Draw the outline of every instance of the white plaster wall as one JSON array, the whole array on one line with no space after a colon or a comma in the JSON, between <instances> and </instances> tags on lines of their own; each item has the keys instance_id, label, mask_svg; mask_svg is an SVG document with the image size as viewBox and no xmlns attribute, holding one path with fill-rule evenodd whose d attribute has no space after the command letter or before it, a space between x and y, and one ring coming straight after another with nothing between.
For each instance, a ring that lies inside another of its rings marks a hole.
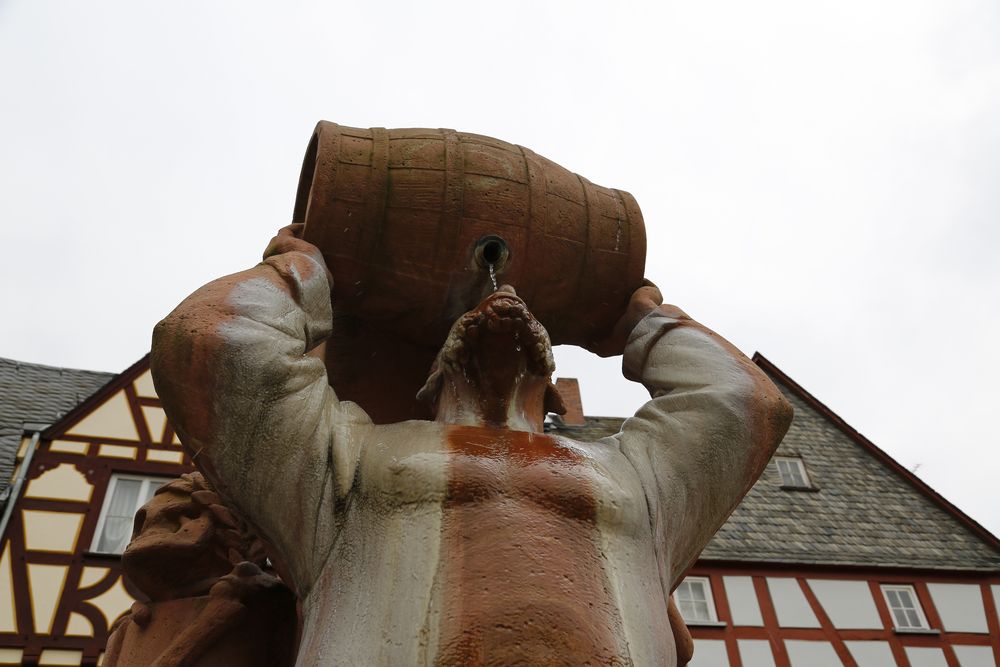
<instances>
[{"instance_id":1,"label":"white plaster wall","mask_svg":"<svg viewBox=\"0 0 1000 667\"><path fill-rule=\"evenodd\" d=\"M797 580L793 578L787 578L767 577L767 582L769 590L775 609L778 622L781 627L800 628L819 628L820 624L810 607L806 598Z\"/></svg>"},{"instance_id":2,"label":"white plaster wall","mask_svg":"<svg viewBox=\"0 0 1000 667\"><path fill-rule=\"evenodd\" d=\"M79 666L82 660L83 652L79 650L55 649L48 648L42 651L39 660L39 665L52 666Z\"/></svg>"},{"instance_id":3,"label":"white plaster wall","mask_svg":"<svg viewBox=\"0 0 1000 667\"><path fill-rule=\"evenodd\" d=\"M945 630L950 631L964 632L987 633L988 629L980 586L975 584L928 584L928 588Z\"/></svg>"},{"instance_id":4,"label":"white plaster wall","mask_svg":"<svg viewBox=\"0 0 1000 667\"><path fill-rule=\"evenodd\" d=\"M707 640L697 639L693 641L695 645L694 656L691 662L689 663L690 667L729 667L727 651L723 640Z\"/></svg>"},{"instance_id":5,"label":"white plaster wall","mask_svg":"<svg viewBox=\"0 0 1000 667\"><path fill-rule=\"evenodd\" d=\"M138 434L124 390L120 390L107 399L104 403L92 411L68 431L68 435L92 436L100 438L115 438L134 441L138 440Z\"/></svg>"},{"instance_id":6,"label":"white plaster wall","mask_svg":"<svg viewBox=\"0 0 1000 667\"><path fill-rule=\"evenodd\" d=\"M905 651L911 667L947 667L947 662L942 650L939 648L905 647Z\"/></svg>"},{"instance_id":7,"label":"white plaster wall","mask_svg":"<svg viewBox=\"0 0 1000 667\"><path fill-rule=\"evenodd\" d=\"M8 542L0 556L0 632L13 633L17 631L16 614L14 601L10 547ZM0 649L0 658L2 658L2 649ZM17 661L21 660L19 655Z\"/></svg>"},{"instance_id":8,"label":"white plaster wall","mask_svg":"<svg viewBox=\"0 0 1000 667\"><path fill-rule=\"evenodd\" d=\"M883 627L867 581L852 581L809 579L808 584L836 629L879 629Z\"/></svg>"},{"instance_id":9,"label":"white plaster wall","mask_svg":"<svg viewBox=\"0 0 1000 667\"><path fill-rule=\"evenodd\" d=\"M952 645L955 653L961 667L997 667L994 657L992 647L986 646L966 646Z\"/></svg>"},{"instance_id":10,"label":"white plaster wall","mask_svg":"<svg viewBox=\"0 0 1000 667\"><path fill-rule=\"evenodd\" d=\"M76 512L59 512L36 510L22 510L22 519L24 526L25 549L61 553L71 553L75 550L77 541L84 518L84 514Z\"/></svg>"},{"instance_id":11,"label":"white plaster wall","mask_svg":"<svg viewBox=\"0 0 1000 667\"><path fill-rule=\"evenodd\" d=\"M85 475L79 471L75 465L68 463L62 463L57 466L48 470L29 482L24 497L57 500L65 500L87 502L91 499L93 487L87 480Z\"/></svg>"},{"instance_id":12,"label":"white plaster wall","mask_svg":"<svg viewBox=\"0 0 1000 667\"><path fill-rule=\"evenodd\" d=\"M888 641L846 641L845 644L859 667L897 667L894 659Z\"/></svg>"},{"instance_id":13,"label":"white plaster wall","mask_svg":"<svg viewBox=\"0 0 1000 667\"><path fill-rule=\"evenodd\" d=\"M775 667L772 651L769 640L756 640L740 639L737 643L743 667Z\"/></svg>"},{"instance_id":14,"label":"white plaster wall","mask_svg":"<svg viewBox=\"0 0 1000 667\"><path fill-rule=\"evenodd\" d=\"M785 640L785 644L789 657L791 667L843 667L843 663L839 659L832 645L825 641L799 640Z\"/></svg>"},{"instance_id":15,"label":"white plaster wall","mask_svg":"<svg viewBox=\"0 0 1000 667\"><path fill-rule=\"evenodd\" d=\"M152 378L150 370L147 370L136 379L134 385L137 395L141 397L154 398L158 398Z\"/></svg>"},{"instance_id":16,"label":"white plaster wall","mask_svg":"<svg viewBox=\"0 0 1000 667\"><path fill-rule=\"evenodd\" d=\"M22 664L23 649L5 648L0 648L0 664L7 665L18 665Z\"/></svg>"},{"instance_id":17,"label":"white plaster wall","mask_svg":"<svg viewBox=\"0 0 1000 667\"><path fill-rule=\"evenodd\" d=\"M724 576L723 578L726 595L729 605L733 624L740 626L760 626L764 625L757 597L751 576Z\"/></svg>"}]
</instances>

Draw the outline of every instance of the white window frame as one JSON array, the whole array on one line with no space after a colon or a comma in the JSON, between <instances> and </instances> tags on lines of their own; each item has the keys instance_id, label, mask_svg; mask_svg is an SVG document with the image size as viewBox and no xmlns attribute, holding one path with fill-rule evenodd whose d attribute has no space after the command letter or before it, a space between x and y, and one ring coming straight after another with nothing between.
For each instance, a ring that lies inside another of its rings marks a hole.
<instances>
[{"instance_id":1,"label":"white window frame","mask_svg":"<svg viewBox=\"0 0 1000 667\"><path fill-rule=\"evenodd\" d=\"M104 529L109 508L117 485L120 480L138 481L141 483L138 498L138 504L133 510L133 515L148 501L151 496L147 497L150 484L155 483L162 485L170 481L169 478L124 473L120 474L116 473L111 476L105 495L102 507L92 540L90 552L113 555L121 555L121 552L99 550L99 546Z\"/></svg>"},{"instance_id":2,"label":"white window frame","mask_svg":"<svg viewBox=\"0 0 1000 667\"><path fill-rule=\"evenodd\" d=\"M715 625L719 624L711 583L709 577L697 576L685 577L674 592L674 599L678 609L685 621L688 625ZM682 602L679 595L680 588L685 584L695 584L700 585L707 608L708 618L689 618L683 614Z\"/></svg>"},{"instance_id":3,"label":"white window frame","mask_svg":"<svg viewBox=\"0 0 1000 667\"><path fill-rule=\"evenodd\" d=\"M913 585L903 584L882 584L880 587L893 624L894 630L902 632L926 632L931 630ZM906 625L900 625L898 617L889 598L889 591L908 595L912 604L913 610L919 621L919 625L910 625L908 621Z\"/></svg>"},{"instance_id":4,"label":"white window frame","mask_svg":"<svg viewBox=\"0 0 1000 667\"><path fill-rule=\"evenodd\" d=\"M812 489L813 487L803 461L800 457L776 456L774 462L783 488ZM789 481L782 469L782 462L792 467L801 478L803 482L799 483L793 479Z\"/></svg>"}]
</instances>

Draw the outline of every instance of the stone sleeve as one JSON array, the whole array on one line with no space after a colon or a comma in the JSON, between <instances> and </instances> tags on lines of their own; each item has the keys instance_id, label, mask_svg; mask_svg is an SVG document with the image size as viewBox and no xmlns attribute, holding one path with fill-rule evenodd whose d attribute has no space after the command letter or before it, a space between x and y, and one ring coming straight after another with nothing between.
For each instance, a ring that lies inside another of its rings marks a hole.
<instances>
[{"instance_id":1,"label":"stone sleeve","mask_svg":"<svg viewBox=\"0 0 1000 667\"><path fill-rule=\"evenodd\" d=\"M663 305L640 322L629 337L622 365L627 378L641 382L653 398L626 421L616 438L621 449L639 473L647 498L664 593L669 593L762 472L791 422L791 406L769 378L734 346L672 306Z\"/></svg>"},{"instance_id":2,"label":"stone sleeve","mask_svg":"<svg viewBox=\"0 0 1000 667\"><path fill-rule=\"evenodd\" d=\"M328 382L323 360L305 354L329 335L331 324L330 285L321 256L294 251L272 256L252 269L216 280L195 292L154 328L151 363L155 386L170 420L193 459L220 492L272 546L300 596L307 594L333 543L336 523L335 510L350 490L361 440L371 421L355 403L339 402Z\"/></svg>"}]
</instances>

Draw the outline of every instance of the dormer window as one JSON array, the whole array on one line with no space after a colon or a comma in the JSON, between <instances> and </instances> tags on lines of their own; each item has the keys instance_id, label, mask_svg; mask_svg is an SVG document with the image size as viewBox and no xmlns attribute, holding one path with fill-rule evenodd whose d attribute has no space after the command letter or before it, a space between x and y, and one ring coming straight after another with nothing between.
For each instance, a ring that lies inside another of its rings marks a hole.
<instances>
[{"instance_id":1,"label":"dormer window","mask_svg":"<svg viewBox=\"0 0 1000 667\"><path fill-rule=\"evenodd\" d=\"M882 585L882 591L893 618L895 631L900 632L926 631L930 629L913 586L909 585Z\"/></svg>"},{"instance_id":2,"label":"dormer window","mask_svg":"<svg viewBox=\"0 0 1000 667\"><path fill-rule=\"evenodd\" d=\"M813 489L811 484L802 459L797 457L775 457L774 461L780 476L782 488L797 489Z\"/></svg>"}]
</instances>

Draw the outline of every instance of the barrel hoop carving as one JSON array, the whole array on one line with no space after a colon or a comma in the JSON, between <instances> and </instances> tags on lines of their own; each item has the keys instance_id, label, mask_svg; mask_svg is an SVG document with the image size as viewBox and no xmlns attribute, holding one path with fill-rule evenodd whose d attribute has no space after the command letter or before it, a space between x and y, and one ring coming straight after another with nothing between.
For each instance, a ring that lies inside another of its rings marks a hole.
<instances>
[{"instance_id":1,"label":"barrel hoop carving","mask_svg":"<svg viewBox=\"0 0 1000 667\"><path fill-rule=\"evenodd\" d=\"M464 198L465 161L464 152L458 133L451 129L440 129L444 142L445 176L445 200L443 204L442 223L439 228L437 261L434 269L460 259L457 245L460 239Z\"/></svg>"}]
</instances>

